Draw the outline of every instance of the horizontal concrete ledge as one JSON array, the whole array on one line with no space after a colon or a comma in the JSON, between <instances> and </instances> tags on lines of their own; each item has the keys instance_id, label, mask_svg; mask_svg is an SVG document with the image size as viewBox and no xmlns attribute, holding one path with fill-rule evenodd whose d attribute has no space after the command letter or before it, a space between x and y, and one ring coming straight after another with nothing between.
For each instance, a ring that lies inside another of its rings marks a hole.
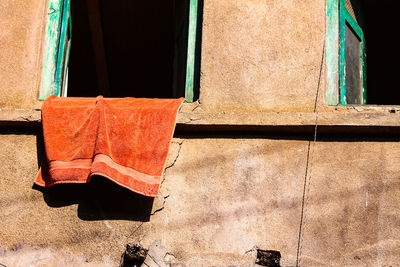
<instances>
[{"instance_id":1,"label":"horizontal concrete ledge","mask_svg":"<svg viewBox=\"0 0 400 267\"><path fill-rule=\"evenodd\" d=\"M300 112L274 113L251 112L225 113L205 113L179 112L177 124L188 125L219 125L252 126L315 126L315 124L322 126L379 126L400 127L400 112L396 113L384 112L359 112L355 113L337 112L305 113Z\"/></svg>"},{"instance_id":2,"label":"horizontal concrete ledge","mask_svg":"<svg viewBox=\"0 0 400 267\"><path fill-rule=\"evenodd\" d=\"M322 128L339 127L351 128L355 127L364 128L396 128L400 127L400 111L392 110L374 111L354 111L348 112L338 111L314 113L290 112L285 113L273 112L269 113L257 112L217 112L183 111L179 112L177 120L177 129L184 130L205 129L224 130L241 129L239 130L277 128L294 128L298 127L306 129L313 129L316 123ZM41 111L36 109L0 109L0 126L40 126L41 120Z\"/></svg>"},{"instance_id":3,"label":"horizontal concrete ledge","mask_svg":"<svg viewBox=\"0 0 400 267\"><path fill-rule=\"evenodd\" d=\"M0 126L4 127L7 126L24 126L28 127L39 126L41 125L41 110L39 109L0 109Z\"/></svg>"}]
</instances>

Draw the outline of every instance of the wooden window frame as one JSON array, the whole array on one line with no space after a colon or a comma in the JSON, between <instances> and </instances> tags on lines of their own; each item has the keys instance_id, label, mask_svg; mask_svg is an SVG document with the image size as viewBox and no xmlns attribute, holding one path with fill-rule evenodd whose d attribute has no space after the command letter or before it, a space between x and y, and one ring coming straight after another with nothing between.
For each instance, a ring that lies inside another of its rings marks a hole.
<instances>
[{"instance_id":1,"label":"wooden window frame","mask_svg":"<svg viewBox=\"0 0 400 267\"><path fill-rule=\"evenodd\" d=\"M44 61L43 65L41 83L39 91L39 100L43 100L52 95L60 96L64 94L62 89L67 81L68 70L64 67L68 65L71 42L66 43L67 33L71 36L71 27L70 0L49 0L47 16L45 41L44 56Z\"/></svg>"},{"instance_id":2,"label":"wooden window frame","mask_svg":"<svg viewBox=\"0 0 400 267\"><path fill-rule=\"evenodd\" d=\"M362 84L361 103L356 105L366 104L366 66L365 43L364 35L362 30L354 19L350 14L345 7L345 0L326 0L327 31L326 38L327 41L326 54L327 85L326 94L326 104L331 105L347 105L346 92L346 74L345 70L346 66L345 55L345 31L346 23L350 27L361 41L361 80Z\"/></svg>"},{"instance_id":3,"label":"wooden window frame","mask_svg":"<svg viewBox=\"0 0 400 267\"><path fill-rule=\"evenodd\" d=\"M70 0L49 0L46 28L43 65L41 83L39 91L39 100L43 100L51 95L66 96L66 92L62 89L67 85L68 68L66 67L68 64L71 42L66 43L67 33L71 34L71 26L72 28L70 9ZM188 37L186 70L185 89L185 96L186 102L194 102L194 87L195 75L196 47L200 44L196 44L197 40L198 16L198 6L199 0L189 0L189 6Z\"/></svg>"}]
</instances>

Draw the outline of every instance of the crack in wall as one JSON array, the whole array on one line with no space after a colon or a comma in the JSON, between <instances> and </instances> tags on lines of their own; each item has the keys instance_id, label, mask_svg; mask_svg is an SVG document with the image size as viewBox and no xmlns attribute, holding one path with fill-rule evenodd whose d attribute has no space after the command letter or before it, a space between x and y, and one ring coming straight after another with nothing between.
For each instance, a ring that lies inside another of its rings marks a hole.
<instances>
[{"instance_id":1,"label":"crack in wall","mask_svg":"<svg viewBox=\"0 0 400 267\"><path fill-rule=\"evenodd\" d=\"M157 240L152 243L149 248L148 253L143 266L148 266L152 267L156 266L161 267L166 267L170 266L175 263L176 257L176 256L166 250L166 249L162 244L160 240Z\"/></svg>"},{"instance_id":2,"label":"crack in wall","mask_svg":"<svg viewBox=\"0 0 400 267\"><path fill-rule=\"evenodd\" d=\"M140 226L137 226L129 236L127 236L126 241L125 243L127 244L129 240L130 236L131 237L143 226L144 222L142 222L138 225ZM140 245L140 241L139 239L139 243Z\"/></svg>"},{"instance_id":3,"label":"crack in wall","mask_svg":"<svg viewBox=\"0 0 400 267\"><path fill-rule=\"evenodd\" d=\"M166 198L169 196L165 197L161 195L161 196L158 197L161 198L162 198L162 202L161 206L156 208L153 210L152 211L150 215L151 216L155 215L158 212L162 211L165 207Z\"/></svg>"},{"instance_id":4,"label":"crack in wall","mask_svg":"<svg viewBox=\"0 0 400 267\"><path fill-rule=\"evenodd\" d=\"M163 210L165 206L166 200L169 196L168 190L165 190L167 189L161 187L160 190L159 195L155 200L154 204L153 205L153 209L151 213L151 216ZM161 182L161 186L165 180L167 170L175 165L180 155L181 147L182 149L183 140L179 140L181 141L170 142L173 144L178 144L179 146L175 157L171 164L165 167L163 175L163 179Z\"/></svg>"},{"instance_id":5,"label":"crack in wall","mask_svg":"<svg viewBox=\"0 0 400 267\"><path fill-rule=\"evenodd\" d=\"M255 252L260 248L257 246L253 246L252 248L244 252L244 255Z\"/></svg>"},{"instance_id":6,"label":"crack in wall","mask_svg":"<svg viewBox=\"0 0 400 267\"><path fill-rule=\"evenodd\" d=\"M162 184L164 182L167 170L175 165L176 162L179 157L183 142L185 141L181 140L176 142L170 142L173 144L178 144L179 146L177 154L175 158L171 164L165 167L164 172L163 179L161 183Z\"/></svg>"},{"instance_id":7,"label":"crack in wall","mask_svg":"<svg viewBox=\"0 0 400 267\"><path fill-rule=\"evenodd\" d=\"M162 267L157 261L157 260L153 258L155 257L152 257L149 253L148 255L150 258L157 266ZM152 265L148 265L146 262L142 263L146 266L150 266L149 267Z\"/></svg>"},{"instance_id":8,"label":"crack in wall","mask_svg":"<svg viewBox=\"0 0 400 267\"><path fill-rule=\"evenodd\" d=\"M192 112L197 109L200 105L200 101L198 100L194 103L198 104L192 109Z\"/></svg>"},{"instance_id":9,"label":"crack in wall","mask_svg":"<svg viewBox=\"0 0 400 267\"><path fill-rule=\"evenodd\" d=\"M194 121L198 121L202 119L200 118L189 118L189 120L182 123L184 124L188 124Z\"/></svg>"},{"instance_id":10,"label":"crack in wall","mask_svg":"<svg viewBox=\"0 0 400 267\"><path fill-rule=\"evenodd\" d=\"M168 191L164 188L160 188L160 191L158 196L155 200L153 204L153 208L150 214L150 216L152 216L159 212L160 212L165 209L166 200L169 196L169 195ZM183 142L183 140L178 140L180 141L174 141L170 143L173 144L178 145L178 146L176 154L171 163L165 167L163 175L163 180L161 181L161 185L165 180L166 172L167 170L175 165L180 155L181 150ZM130 238L143 226L145 222L141 222L126 238L126 240L125 244L128 244ZM164 256L171 255L172 257L176 257L170 253L167 252ZM148 266L145 262L143 266ZM121 257L121 265L123 255ZM156 262L155 262L159 267L160 265ZM140 239L138 243L140 244ZM151 255L148 256L151 257Z\"/></svg>"}]
</instances>

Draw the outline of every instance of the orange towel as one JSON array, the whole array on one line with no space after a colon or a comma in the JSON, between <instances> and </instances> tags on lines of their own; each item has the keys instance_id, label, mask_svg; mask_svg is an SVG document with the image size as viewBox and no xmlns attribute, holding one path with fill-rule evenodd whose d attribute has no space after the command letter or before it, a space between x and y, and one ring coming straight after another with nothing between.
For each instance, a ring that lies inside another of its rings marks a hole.
<instances>
[{"instance_id":1,"label":"orange towel","mask_svg":"<svg viewBox=\"0 0 400 267\"><path fill-rule=\"evenodd\" d=\"M100 96L96 98L61 98L52 96L45 100L42 109L42 119L44 140L46 155L35 181L37 185L48 187L60 183L88 183L92 175L100 175L106 177L120 185L133 191L148 196L157 196L171 139L174 131L177 112L184 99L111 98L107 99Z\"/></svg>"}]
</instances>

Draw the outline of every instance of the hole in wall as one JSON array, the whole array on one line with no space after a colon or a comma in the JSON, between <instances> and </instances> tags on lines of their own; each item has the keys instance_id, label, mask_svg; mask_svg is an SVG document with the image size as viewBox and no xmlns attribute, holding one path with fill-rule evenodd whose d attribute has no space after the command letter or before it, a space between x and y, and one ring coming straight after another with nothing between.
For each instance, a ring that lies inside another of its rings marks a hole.
<instances>
[{"instance_id":1,"label":"hole in wall","mask_svg":"<svg viewBox=\"0 0 400 267\"><path fill-rule=\"evenodd\" d=\"M132 246L128 244L127 244L125 252L123 253L122 260L120 267L137 267L142 266L147 255L148 251L148 250L143 248L140 244L136 244Z\"/></svg>"},{"instance_id":2,"label":"hole in wall","mask_svg":"<svg viewBox=\"0 0 400 267\"><path fill-rule=\"evenodd\" d=\"M280 263L281 255L279 251L273 250L265 250L257 249L257 256L256 261L255 263L262 266L273 267L280 267Z\"/></svg>"}]
</instances>

